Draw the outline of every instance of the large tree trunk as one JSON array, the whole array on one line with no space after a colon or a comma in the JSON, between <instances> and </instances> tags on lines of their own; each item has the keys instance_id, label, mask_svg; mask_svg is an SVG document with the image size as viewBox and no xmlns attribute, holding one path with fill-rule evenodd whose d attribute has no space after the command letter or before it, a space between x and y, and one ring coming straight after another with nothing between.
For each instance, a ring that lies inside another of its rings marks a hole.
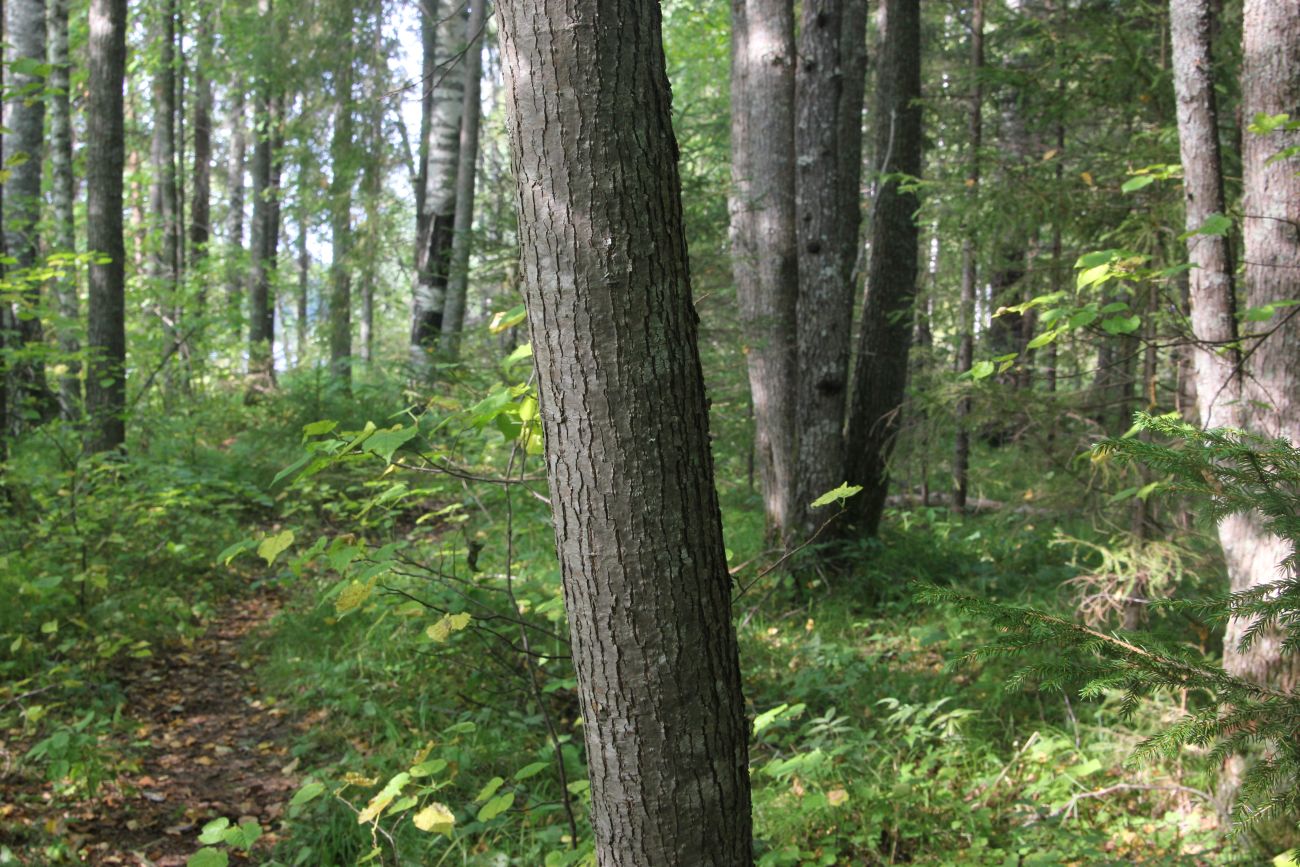
<instances>
[{"instance_id":1,"label":"large tree trunk","mask_svg":"<svg viewBox=\"0 0 1300 867\"><path fill-rule=\"evenodd\" d=\"M442 331L456 204L456 190L464 80L454 69L464 44L464 18L458 5L454 10L438 4L434 49L434 77L426 150L428 162L425 187L422 198L424 234L418 245L411 343L412 361L416 380L427 385L432 375L434 354Z\"/></svg>"},{"instance_id":2,"label":"large tree trunk","mask_svg":"<svg viewBox=\"0 0 1300 867\"><path fill-rule=\"evenodd\" d=\"M878 95L875 140L876 153L890 157L880 169L888 178L881 181L874 210L868 273L850 407L847 442L850 481L865 488L861 495L849 501L858 530L869 535L876 534L883 511L888 487L887 463L899 425L913 324L918 264L919 229L914 216L920 204L916 192L901 187L897 174L919 177L922 157L920 65L921 61L919 0L886 0L882 53L878 74Z\"/></svg>"},{"instance_id":3,"label":"large tree trunk","mask_svg":"<svg viewBox=\"0 0 1300 867\"><path fill-rule=\"evenodd\" d=\"M44 142L44 100L38 97L46 84L39 69L47 62L45 0L10 0L7 4L9 45L7 50L5 120L9 134L7 152L10 174L5 186L4 228L8 255L14 258L14 269L19 272L36 266L39 256L39 232L41 213L41 183ZM18 317L16 332L18 346L32 351L13 365L14 397L26 410L47 417L53 408L53 397L46 382L45 364L40 350L45 338L40 312L41 294L39 281L30 281L19 296L23 315Z\"/></svg>"},{"instance_id":4,"label":"large tree trunk","mask_svg":"<svg viewBox=\"0 0 1300 867\"><path fill-rule=\"evenodd\" d=\"M983 93L982 80L984 61L984 0L974 0L971 12L970 74L972 78L970 111L968 122L970 161L967 179L968 201L962 245L962 262L959 316L959 343L957 359L957 373L967 373L973 366L975 302L977 287L977 265L976 234L978 199L981 170L980 155L983 131ZM970 433L967 422L971 409L971 397L962 395L956 406L956 432L953 465L953 509L960 513L965 511L968 492Z\"/></svg>"},{"instance_id":5,"label":"large tree trunk","mask_svg":"<svg viewBox=\"0 0 1300 867\"><path fill-rule=\"evenodd\" d=\"M1243 143L1243 227L1246 303L1249 308L1300 298L1300 179L1297 158L1273 159L1282 149L1300 146L1300 131L1279 130L1269 134L1247 134ZM1244 11L1243 107L1246 117L1295 113L1300 103L1300 5L1272 0L1246 0ZM1242 381L1241 424L1248 430L1300 444L1300 317L1286 307L1264 325L1265 332L1256 341L1246 337L1250 351ZM1283 578L1279 565L1291 551L1288 542L1263 532L1257 517L1250 515L1227 518L1219 527L1234 592ZM1281 656L1282 632L1265 632L1244 652L1237 647L1250 621L1230 620L1225 637L1225 668L1234 674L1275 683L1288 690L1300 686L1300 655ZM1208 391L1200 400L1208 409L1213 401L1212 419L1217 411L1216 386L1208 381L1202 389L1198 371L1198 390Z\"/></svg>"},{"instance_id":6,"label":"large tree trunk","mask_svg":"<svg viewBox=\"0 0 1300 867\"><path fill-rule=\"evenodd\" d=\"M792 523L797 452L794 397L798 386L796 328L798 285L797 233L795 211L795 64L794 24L791 0L732 0L732 192L730 204L733 270L742 321L755 424L755 451L769 532L784 536Z\"/></svg>"},{"instance_id":7,"label":"large tree trunk","mask_svg":"<svg viewBox=\"0 0 1300 867\"><path fill-rule=\"evenodd\" d=\"M341 52L341 61L335 72L335 107L332 140L330 148L331 168L330 201L329 205L332 243L332 254L330 267L329 340L331 370L346 389L350 389L352 345L351 253L352 241L351 215L354 171L353 160L353 139L352 58L351 41L348 37ZM353 23L350 8L346 27L350 31Z\"/></svg>"},{"instance_id":8,"label":"large tree trunk","mask_svg":"<svg viewBox=\"0 0 1300 867\"><path fill-rule=\"evenodd\" d=\"M274 358L273 354L274 308L272 293L272 276L276 267L275 257L278 244L278 208L276 204L275 140L279 123L279 100L275 97L269 69L263 68L258 79L255 111L257 120L253 162L253 217L251 250L252 268L249 320L249 397L267 390L274 386ZM273 27L273 0L259 0L259 14L265 28ZM272 64L267 56L262 62L267 68Z\"/></svg>"},{"instance_id":9,"label":"large tree trunk","mask_svg":"<svg viewBox=\"0 0 1300 867\"><path fill-rule=\"evenodd\" d=\"M653 0L508 0L499 7L527 307L537 369L555 533L560 557L589 766L597 862L604 867L749 867L753 864L745 716L718 501L712 478L707 407L697 346L668 86L661 43L659 4Z\"/></svg>"},{"instance_id":10,"label":"large tree trunk","mask_svg":"<svg viewBox=\"0 0 1300 867\"><path fill-rule=\"evenodd\" d=\"M446 357L453 360L458 357L461 333L464 326L471 250L481 106L480 97L482 33L486 20L487 0L473 0L466 32L466 53L464 61L464 93L455 196L455 210L447 295L442 326Z\"/></svg>"},{"instance_id":11,"label":"large tree trunk","mask_svg":"<svg viewBox=\"0 0 1300 867\"><path fill-rule=\"evenodd\" d=\"M50 71L48 79L51 198L53 209L53 250L71 255L76 252L74 213L75 186L70 89L69 20L69 0L50 0L47 23ZM59 314L57 332L65 370L59 381L60 414L64 419L74 420L80 416L82 402L79 354L78 323L80 318L76 268L69 264L54 284Z\"/></svg>"},{"instance_id":12,"label":"large tree trunk","mask_svg":"<svg viewBox=\"0 0 1300 867\"><path fill-rule=\"evenodd\" d=\"M792 523L785 528L787 548L797 541L792 534L807 537L816 530L818 515L807 507L812 500L846 480L843 432L847 398L856 259L861 212L862 121L866 67L866 0L804 0L798 66L796 77L796 192L798 259L796 431L798 441Z\"/></svg>"},{"instance_id":13,"label":"large tree trunk","mask_svg":"<svg viewBox=\"0 0 1300 867\"><path fill-rule=\"evenodd\" d=\"M90 452L119 448L125 441L125 251L123 233L124 85L126 54L127 0L90 0L89 16L87 126L86 130L87 250L99 254L89 267L88 335L89 365L86 383L88 426L85 445Z\"/></svg>"}]
</instances>

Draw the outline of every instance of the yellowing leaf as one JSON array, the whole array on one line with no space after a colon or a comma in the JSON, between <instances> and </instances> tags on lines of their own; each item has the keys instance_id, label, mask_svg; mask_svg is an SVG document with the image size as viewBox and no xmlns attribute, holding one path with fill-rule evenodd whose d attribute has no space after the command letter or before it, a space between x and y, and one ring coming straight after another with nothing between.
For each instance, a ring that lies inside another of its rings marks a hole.
<instances>
[{"instance_id":1,"label":"yellowing leaf","mask_svg":"<svg viewBox=\"0 0 1300 867\"><path fill-rule=\"evenodd\" d=\"M846 482L834 489L828 491L810 503L810 508L819 508L837 501L846 499L855 495L862 490L862 486L850 485Z\"/></svg>"},{"instance_id":2,"label":"yellowing leaf","mask_svg":"<svg viewBox=\"0 0 1300 867\"><path fill-rule=\"evenodd\" d=\"M831 790L827 794L827 799L829 804L834 807L840 806L849 800L849 796L846 790L840 788Z\"/></svg>"},{"instance_id":3,"label":"yellowing leaf","mask_svg":"<svg viewBox=\"0 0 1300 867\"><path fill-rule=\"evenodd\" d=\"M354 580L340 592L335 602L336 613L342 615L360 606L370 595L377 581L377 576L373 576L364 583Z\"/></svg>"},{"instance_id":4,"label":"yellowing leaf","mask_svg":"<svg viewBox=\"0 0 1300 867\"><path fill-rule=\"evenodd\" d=\"M446 805L436 802L432 802L413 816L413 822L418 829L426 832L441 833L450 836L455 823L455 816Z\"/></svg>"},{"instance_id":5,"label":"yellowing leaf","mask_svg":"<svg viewBox=\"0 0 1300 867\"><path fill-rule=\"evenodd\" d=\"M462 630L468 626L472 618L468 613L444 615L438 622L428 627L426 633L430 639L439 642L445 642L452 633Z\"/></svg>"},{"instance_id":6,"label":"yellowing leaf","mask_svg":"<svg viewBox=\"0 0 1300 867\"><path fill-rule=\"evenodd\" d=\"M1081 178L1087 186L1092 187L1095 185L1094 178L1090 172L1085 171L1080 173Z\"/></svg>"},{"instance_id":7,"label":"yellowing leaf","mask_svg":"<svg viewBox=\"0 0 1300 867\"><path fill-rule=\"evenodd\" d=\"M271 566L279 555L292 545L295 535L292 530L286 530L276 535L264 538L257 547L257 554L267 561L267 565Z\"/></svg>"},{"instance_id":8,"label":"yellowing leaf","mask_svg":"<svg viewBox=\"0 0 1300 867\"><path fill-rule=\"evenodd\" d=\"M356 772L348 772L344 777L344 781L345 785L349 785L363 787L367 788L374 785L378 782L377 778L369 777Z\"/></svg>"},{"instance_id":9,"label":"yellowing leaf","mask_svg":"<svg viewBox=\"0 0 1300 867\"><path fill-rule=\"evenodd\" d=\"M380 792L373 796L367 806L358 816L358 824L366 824L374 821L400 793L402 789L410 779L410 775L404 772L396 775L388 782Z\"/></svg>"}]
</instances>

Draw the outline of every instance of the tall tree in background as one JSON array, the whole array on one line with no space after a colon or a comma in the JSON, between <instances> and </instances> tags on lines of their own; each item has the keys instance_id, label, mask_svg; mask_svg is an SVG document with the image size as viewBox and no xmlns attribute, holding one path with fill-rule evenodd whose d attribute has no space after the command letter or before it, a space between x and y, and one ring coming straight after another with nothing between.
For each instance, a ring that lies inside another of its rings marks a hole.
<instances>
[{"instance_id":1,"label":"tall tree in background","mask_svg":"<svg viewBox=\"0 0 1300 867\"><path fill-rule=\"evenodd\" d=\"M7 252L14 260L14 270L20 273L36 266L39 255L39 233L41 213L41 184L44 148L44 68L47 61L45 0L8 0L6 11L9 42L5 72L5 125L9 132L6 151L10 174L4 190L4 224ZM21 401L27 411L47 415L51 408L52 396L46 383L42 348L44 331L41 316L41 283L31 280L22 294L16 328L17 345L25 354L11 367L14 378L14 401Z\"/></svg>"},{"instance_id":2,"label":"tall tree in background","mask_svg":"<svg viewBox=\"0 0 1300 867\"><path fill-rule=\"evenodd\" d=\"M88 426L85 444L90 451L118 449L125 441L125 250L123 234L124 102L127 12L127 0L90 0L89 19L86 161L87 183L87 250L100 255L89 265L88 337L89 363L86 383Z\"/></svg>"},{"instance_id":3,"label":"tall tree in background","mask_svg":"<svg viewBox=\"0 0 1300 867\"><path fill-rule=\"evenodd\" d=\"M719 507L713 482L706 402L696 337L669 92L656 0L506 0L499 7L526 300L536 363L556 540L561 563L589 767L597 862L603 867L748 866L753 864L747 733Z\"/></svg>"},{"instance_id":4,"label":"tall tree in background","mask_svg":"<svg viewBox=\"0 0 1300 867\"><path fill-rule=\"evenodd\" d=\"M198 271L200 263L207 257L211 231L212 114L213 92L211 73L212 63L213 11L210 5L200 3L197 9L198 21L194 37L197 49L193 75L194 97L193 120L193 176L189 225L190 261L192 270ZM200 283L197 298L197 310L201 315L205 313L207 281L205 275L199 274Z\"/></svg>"},{"instance_id":5,"label":"tall tree in background","mask_svg":"<svg viewBox=\"0 0 1300 867\"><path fill-rule=\"evenodd\" d=\"M454 360L459 354L460 337L464 326L467 299L479 141L482 63L481 56L486 15L487 0L471 0L472 5L466 31L463 83L464 91L455 196L455 210L445 311L442 323L446 357Z\"/></svg>"},{"instance_id":6,"label":"tall tree in background","mask_svg":"<svg viewBox=\"0 0 1300 867\"><path fill-rule=\"evenodd\" d=\"M274 44L275 12L272 0L259 0L258 8L262 31L257 47L256 68L255 140L253 163L253 220L251 245L252 277L249 295L249 356L250 396L274 386L274 304L273 285L279 236L278 179L277 139L280 135L281 99L275 79L275 60L279 46Z\"/></svg>"},{"instance_id":7,"label":"tall tree in background","mask_svg":"<svg viewBox=\"0 0 1300 867\"><path fill-rule=\"evenodd\" d=\"M55 251L69 254L76 253L74 214L75 186L70 88L69 21L69 0L49 0L47 15L49 62L50 69L47 81L49 112L49 133L53 247ZM79 356L78 322L80 315L76 270L70 264L54 284L59 316L57 331L64 371L59 380L59 398L60 414L64 419L73 420L80 415L82 401Z\"/></svg>"},{"instance_id":8,"label":"tall tree in background","mask_svg":"<svg viewBox=\"0 0 1300 867\"><path fill-rule=\"evenodd\" d=\"M180 294L181 224L176 165L177 138L176 119L177 112L176 39L177 0L167 0L161 6L158 22L158 65L153 81L153 105L154 113L150 155L153 172L150 195L151 213L156 240L152 250L151 274L157 295L159 316L167 339L165 351L169 357L178 351L181 340L181 321L182 307ZM166 365L168 394L177 386L175 359L171 359Z\"/></svg>"},{"instance_id":9,"label":"tall tree in background","mask_svg":"<svg viewBox=\"0 0 1300 867\"><path fill-rule=\"evenodd\" d=\"M362 169L361 190L365 214L364 254L360 269L361 314L359 323L360 357L368 364L374 359L374 310L379 268L383 255L383 223L380 212L384 178L389 164L385 137L385 119L386 99L382 96L387 89L388 72L383 34L384 0L374 0L373 25L370 61L373 72L372 94L368 102L365 149L368 156Z\"/></svg>"},{"instance_id":10,"label":"tall tree in background","mask_svg":"<svg viewBox=\"0 0 1300 867\"><path fill-rule=\"evenodd\" d=\"M1285 149L1300 148L1300 131L1282 126L1268 133L1256 126L1243 139L1243 222L1245 303L1249 309L1300 299L1300 180L1296 157L1277 158ZM1280 309L1258 335L1249 335L1241 386L1240 421L1245 429L1300 445L1300 319L1295 308ZM1245 118L1272 117L1295 112L1300 103L1300 5L1269 0L1246 0L1244 7L1242 89L1243 111ZM1219 530L1234 592L1281 579L1279 565L1291 552L1289 543L1262 530L1260 518L1253 513L1225 518ZM1294 689L1300 682L1300 654L1282 655L1283 632L1268 629L1244 652L1238 644L1252 623L1240 618L1228 623L1224 641L1224 663L1230 673ZM1207 376L1206 393L1200 400L1214 418L1217 389ZM1205 319L1219 315L1214 307L1204 312Z\"/></svg>"},{"instance_id":11,"label":"tall tree in background","mask_svg":"<svg viewBox=\"0 0 1300 867\"><path fill-rule=\"evenodd\" d=\"M442 329L456 207L456 181L459 157L464 81L454 68L463 55L465 22L460 6L438 5L435 22L432 92L426 142L427 170L421 202L423 236L417 240L417 265L411 341L412 359L417 380L427 382L432 373L432 363ZM425 0L432 7L434 0Z\"/></svg>"},{"instance_id":12,"label":"tall tree in background","mask_svg":"<svg viewBox=\"0 0 1300 867\"><path fill-rule=\"evenodd\" d=\"M246 281L241 255L244 249L246 141L245 98L243 81L236 75L228 91L227 124L229 147L226 184L229 198L227 224L229 253L226 280L227 303L238 323L243 305ZM242 329L236 325L236 338Z\"/></svg>"},{"instance_id":13,"label":"tall tree in background","mask_svg":"<svg viewBox=\"0 0 1300 867\"><path fill-rule=\"evenodd\" d=\"M351 215L354 172L353 159L353 64L351 32L354 24L351 3L344 3L340 10L346 17L343 46L334 73L334 117L330 153L331 181L329 191L330 228L333 248L330 267L329 338L331 370L347 388L351 384L352 335L351 260L352 234Z\"/></svg>"},{"instance_id":14,"label":"tall tree in background","mask_svg":"<svg viewBox=\"0 0 1300 867\"><path fill-rule=\"evenodd\" d=\"M798 442L792 523L785 528L788 547L793 532L807 536L815 530L815 516L808 503L845 480L843 431L847 399L853 308L855 301L854 278L861 213L862 120L866 69L866 33L867 5L865 0L804 0L796 81L797 120L795 146L798 259L796 433Z\"/></svg>"},{"instance_id":15,"label":"tall tree in background","mask_svg":"<svg viewBox=\"0 0 1300 867\"><path fill-rule=\"evenodd\" d=\"M883 160L870 239L870 257L848 420L847 449L850 482L864 486L863 494L849 501L859 531L874 535L882 515L888 487L887 464L899 424L913 327L918 261L919 230L915 217L920 202L914 186L904 184L899 176L912 178L920 176L922 151L920 0L886 0L878 75L874 150Z\"/></svg>"},{"instance_id":16,"label":"tall tree in background","mask_svg":"<svg viewBox=\"0 0 1300 867\"><path fill-rule=\"evenodd\" d=\"M795 405L791 399L797 388L796 314L799 278L795 210L795 68L794 19L791 0L736 0L732 3L731 94L732 193L730 203L733 271L743 328L755 424L755 451L769 532L783 535L792 524L796 452Z\"/></svg>"},{"instance_id":17,"label":"tall tree in background","mask_svg":"<svg viewBox=\"0 0 1300 867\"><path fill-rule=\"evenodd\" d=\"M984 0L974 0L971 10L970 74L971 78L970 112L968 126L970 161L966 183L969 191L970 205L965 219L967 224L962 242L962 262L959 316L959 344L957 360L957 373L966 373L973 367L975 306L977 287L977 256L975 235L980 177L980 151L983 133L983 94L982 79L984 60ZM967 503L970 436L966 422L971 410L971 398L963 395L956 406L956 430L953 465L953 508L959 512L964 511Z\"/></svg>"}]
</instances>

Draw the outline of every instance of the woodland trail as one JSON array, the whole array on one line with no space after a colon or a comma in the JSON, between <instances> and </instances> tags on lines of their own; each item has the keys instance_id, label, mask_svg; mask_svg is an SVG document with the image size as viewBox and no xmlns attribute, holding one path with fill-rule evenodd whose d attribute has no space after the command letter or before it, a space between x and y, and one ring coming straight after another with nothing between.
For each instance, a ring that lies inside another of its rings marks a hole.
<instances>
[{"instance_id":1,"label":"woodland trail","mask_svg":"<svg viewBox=\"0 0 1300 867\"><path fill-rule=\"evenodd\" d=\"M124 713L135 725L103 749L123 757L121 772L101 786L95 797L70 802L54 795L48 782L5 779L0 767L0 787L10 815L0 814L0 842L18 843L5 837L57 836L84 864L176 867L202 846L196 840L205 822L223 816L232 822L257 821L264 830L249 859L230 851L231 864L259 862L276 841L275 826L298 783L287 749L294 731L286 712L259 699L252 671L258 660L250 655L246 638L276 615L281 601L265 592L233 600L192 647L156 651L154 657L130 662L115 674L126 695Z\"/></svg>"}]
</instances>

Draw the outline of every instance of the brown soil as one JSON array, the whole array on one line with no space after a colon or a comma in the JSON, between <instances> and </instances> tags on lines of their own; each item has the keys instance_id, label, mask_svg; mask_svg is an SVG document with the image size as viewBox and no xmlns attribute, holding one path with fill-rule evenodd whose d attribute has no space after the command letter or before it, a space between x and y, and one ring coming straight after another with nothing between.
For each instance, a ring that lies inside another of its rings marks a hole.
<instances>
[{"instance_id":1,"label":"brown soil","mask_svg":"<svg viewBox=\"0 0 1300 867\"><path fill-rule=\"evenodd\" d=\"M129 769L100 787L94 798L71 801L23 769L0 762L0 841L28 864L48 864L48 856L32 844L58 838L86 864L176 867L202 846L196 840L205 822L223 816L233 822L258 821L264 832L250 859L259 862L275 841L280 818L298 783L286 749L293 733L285 711L261 701L250 669L258 663L245 649L245 638L279 611L279 599L264 594L237 599L192 646L162 652L124 667L116 676L128 698L123 712L137 724L119 743L104 744L106 752L122 756L121 764ZM4 742L0 733L0 755L21 756L28 745ZM231 851L232 864L246 860Z\"/></svg>"}]
</instances>

